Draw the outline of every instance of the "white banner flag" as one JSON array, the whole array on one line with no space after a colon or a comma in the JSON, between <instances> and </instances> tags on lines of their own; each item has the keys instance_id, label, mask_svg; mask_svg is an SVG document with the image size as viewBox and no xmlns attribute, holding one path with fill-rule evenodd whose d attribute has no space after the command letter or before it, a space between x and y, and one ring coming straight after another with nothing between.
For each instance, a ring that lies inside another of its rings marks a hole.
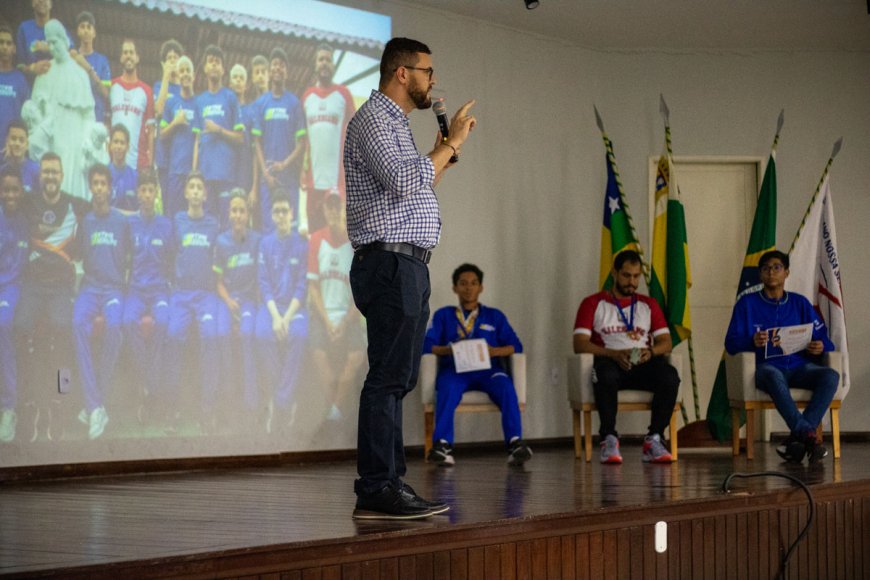
<instances>
[{"instance_id":1,"label":"white banner flag","mask_svg":"<svg viewBox=\"0 0 870 580\"><path fill-rule=\"evenodd\" d=\"M786 290L801 294L811 300L827 326L830 338L837 351L843 352L843 364L842 383L847 394L850 384L847 340L844 307L833 205L830 188L830 177L826 176L807 216L797 241L790 253L790 274L785 283Z\"/></svg>"}]
</instances>

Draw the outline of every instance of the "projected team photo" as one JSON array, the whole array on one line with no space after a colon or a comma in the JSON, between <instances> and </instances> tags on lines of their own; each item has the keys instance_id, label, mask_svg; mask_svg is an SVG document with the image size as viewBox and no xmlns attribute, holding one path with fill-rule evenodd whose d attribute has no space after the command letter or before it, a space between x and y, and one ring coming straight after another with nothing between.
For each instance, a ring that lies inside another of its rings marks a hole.
<instances>
[{"instance_id":1,"label":"projected team photo","mask_svg":"<svg viewBox=\"0 0 870 580\"><path fill-rule=\"evenodd\" d=\"M184 2L185 10L164 10L151 1L23 0L5 4L0 24L0 258L0 442L35 446L100 440L253 434L289 436L297 448L327 429L344 448L353 444L357 401L349 393L365 374L366 322L354 306L348 277L353 251L347 236L342 150L347 123L377 85L379 56L390 33L390 17L308 0L293 3L283 14L258 13L258 4L240 8L228 2Z\"/></svg>"}]
</instances>

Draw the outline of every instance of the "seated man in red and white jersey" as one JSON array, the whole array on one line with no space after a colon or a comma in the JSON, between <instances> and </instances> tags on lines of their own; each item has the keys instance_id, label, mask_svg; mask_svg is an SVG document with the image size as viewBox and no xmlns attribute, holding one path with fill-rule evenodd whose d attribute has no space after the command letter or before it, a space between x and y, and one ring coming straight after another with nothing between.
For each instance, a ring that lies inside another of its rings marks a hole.
<instances>
[{"instance_id":1,"label":"seated man in red and white jersey","mask_svg":"<svg viewBox=\"0 0 870 580\"><path fill-rule=\"evenodd\" d=\"M593 388L600 421L601 463L622 463L616 424L618 389L639 389L653 392L651 422L643 444L642 455L643 462L670 463L673 459L663 442L663 432L669 423L678 393L680 381L677 371L663 358L672 351L672 343L668 326L660 307L654 299L636 292L642 273L641 259L637 252L628 249L616 255L612 272L613 284L612 289L599 292L585 298L579 307L575 323L573 346L575 353L589 353L594 354Z\"/></svg>"}]
</instances>

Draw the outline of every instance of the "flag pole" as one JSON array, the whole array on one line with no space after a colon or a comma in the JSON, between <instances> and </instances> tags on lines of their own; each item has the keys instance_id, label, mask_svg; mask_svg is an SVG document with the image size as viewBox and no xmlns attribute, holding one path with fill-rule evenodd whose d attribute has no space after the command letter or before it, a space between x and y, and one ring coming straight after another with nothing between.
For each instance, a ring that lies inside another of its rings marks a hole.
<instances>
[{"instance_id":1,"label":"flag pole","mask_svg":"<svg viewBox=\"0 0 870 580\"><path fill-rule=\"evenodd\" d=\"M700 409L698 385L697 379L693 345L692 334L690 333L687 340L690 364L690 369L692 384L693 401L696 420L700 417ZM671 136L669 122L669 109L662 94L660 92L660 110L664 121L667 155L672 162L672 151ZM682 416L685 425L689 423L688 416L685 406L681 405Z\"/></svg>"},{"instance_id":2,"label":"flag pole","mask_svg":"<svg viewBox=\"0 0 870 580\"><path fill-rule=\"evenodd\" d=\"M818 184L812 196L806 211L801 221L800 225L789 250L789 255L793 251L798 241L804 227L807 219L817 198L823 184L829 173L830 168L835 158L842 148L843 139L841 136L834 144L831 155L830 155Z\"/></svg>"},{"instance_id":3,"label":"flag pole","mask_svg":"<svg viewBox=\"0 0 870 580\"><path fill-rule=\"evenodd\" d=\"M597 108L597 106L593 105L596 119L596 123L601 133L605 145L607 157L612 167L620 196L620 200L624 207L628 224L634 240L637 240L638 253L641 260L642 269L645 281L648 287L650 282L650 269L649 265L646 261L644 255L630 212L630 208L625 196L614 154L612 143L606 133L602 119Z\"/></svg>"}]
</instances>

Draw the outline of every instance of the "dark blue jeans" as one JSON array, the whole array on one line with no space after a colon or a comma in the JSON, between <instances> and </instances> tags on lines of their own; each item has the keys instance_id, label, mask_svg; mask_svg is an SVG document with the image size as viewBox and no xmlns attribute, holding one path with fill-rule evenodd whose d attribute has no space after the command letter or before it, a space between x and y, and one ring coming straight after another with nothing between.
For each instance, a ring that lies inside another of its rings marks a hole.
<instances>
[{"instance_id":1,"label":"dark blue jeans","mask_svg":"<svg viewBox=\"0 0 870 580\"><path fill-rule=\"evenodd\" d=\"M399 486L406 471L402 427L402 400L416 385L426 327L428 323L430 287L428 267L421 261L405 255L379 250L362 250L355 254L350 274L350 281L355 303L367 322L369 368L360 397L358 432L358 478L355 482L355 492L359 495L372 495L387 485Z\"/></svg>"},{"instance_id":2,"label":"dark blue jeans","mask_svg":"<svg viewBox=\"0 0 870 580\"><path fill-rule=\"evenodd\" d=\"M766 363L758 364L756 368L756 387L770 396L776 408L785 421L792 434L803 435L815 431L825 414L837 389L840 374L832 369L809 362L801 366L785 370ZM789 392L789 388L810 389L813 393L810 400L802 415Z\"/></svg>"}]
</instances>

